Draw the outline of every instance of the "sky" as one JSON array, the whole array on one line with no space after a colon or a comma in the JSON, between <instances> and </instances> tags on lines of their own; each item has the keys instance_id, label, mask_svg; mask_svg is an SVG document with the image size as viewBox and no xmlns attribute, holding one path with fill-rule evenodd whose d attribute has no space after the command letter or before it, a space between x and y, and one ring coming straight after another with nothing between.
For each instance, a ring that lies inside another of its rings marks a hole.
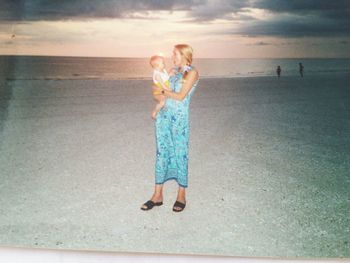
<instances>
[{"instance_id":1,"label":"sky","mask_svg":"<svg viewBox=\"0 0 350 263\"><path fill-rule=\"evenodd\" d=\"M350 0L203 0L142 0L138 1L126 0L103 0L99 1L77 0L0 0L0 55L45 55L68 56L121 57L149 57L154 54L162 54L169 57L175 44L186 43L193 47L195 57L200 58L297 58L310 57L339 58L343 57L350 58Z\"/></svg>"}]
</instances>

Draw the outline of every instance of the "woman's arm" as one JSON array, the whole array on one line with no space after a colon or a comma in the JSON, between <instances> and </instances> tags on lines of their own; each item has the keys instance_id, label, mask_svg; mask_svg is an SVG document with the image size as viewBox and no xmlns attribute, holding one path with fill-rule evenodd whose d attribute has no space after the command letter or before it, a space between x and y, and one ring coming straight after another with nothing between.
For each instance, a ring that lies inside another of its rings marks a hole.
<instances>
[{"instance_id":1,"label":"woman's arm","mask_svg":"<svg viewBox=\"0 0 350 263\"><path fill-rule=\"evenodd\" d=\"M166 90L164 90L164 95L167 97L182 101L186 96L190 90L191 88L197 80L198 78L198 74L197 70L193 69L188 72L186 78L184 78L184 81L181 89L179 93Z\"/></svg>"}]
</instances>

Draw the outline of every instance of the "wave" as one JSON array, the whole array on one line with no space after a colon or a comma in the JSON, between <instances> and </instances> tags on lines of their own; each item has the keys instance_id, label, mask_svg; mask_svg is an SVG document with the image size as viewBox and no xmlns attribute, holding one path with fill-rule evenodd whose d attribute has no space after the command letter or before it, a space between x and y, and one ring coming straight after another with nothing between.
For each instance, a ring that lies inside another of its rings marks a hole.
<instances>
[{"instance_id":1,"label":"wave","mask_svg":"<svg viewBox=\"0 0 350 263\"><path fill-rule=\"evenodd\" d=\"M148 76L128 76L108 75L109 76L101 75L85 75L78 73L74 73L69 76L40 76L30 77L24 76L14 77L10 77L4 78L8 81L23 80L53 81L74 80L136 80L152 80L152 78ZM230 74L215 75L205 74L200 75L201 79L226 78L231 78L254 77L267 77L276 76L276 73L273 71L251 71L246 73L242 73L238 72ZM350 73L350 68L348 69L321 69L304 71L304 75L316 75L326 73ZM291 70L282 72L282 76L299 76L299 71L289 71Z\"/></svg>"}]
</instances>

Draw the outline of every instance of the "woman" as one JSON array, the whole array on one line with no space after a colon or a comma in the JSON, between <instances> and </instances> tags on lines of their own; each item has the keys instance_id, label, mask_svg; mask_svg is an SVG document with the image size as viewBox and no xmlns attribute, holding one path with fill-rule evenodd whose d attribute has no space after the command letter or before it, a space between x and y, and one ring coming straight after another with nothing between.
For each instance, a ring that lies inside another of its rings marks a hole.
<instances>
[{"instance_id":1,"label":"woman","mask_svg":"<svg viewBox=\"0 0 350 263\"><path fill-rule=\"evenodd\" d=\"M189 135L189 106L191 97L198 83L199 77L198 71L191 65L193 49L189 45L183 44L174 46L172 59L175 66L175 73L169 80L171 85L172 91L161 89L162 92L167 98L165 106L158 112L155 123L155 132L156 136L157 152L155 168L155 190L152 198L142 205L141 210L150 210L155 206L159 206L163 204L163 184L169 180L176 180L179 186L176 202L174 204L173 211L178 212L182 211L186 205L185 189L188 187L188 157ZM152 87L159 90L157 86Z\"/></svg>"}]
</instances>

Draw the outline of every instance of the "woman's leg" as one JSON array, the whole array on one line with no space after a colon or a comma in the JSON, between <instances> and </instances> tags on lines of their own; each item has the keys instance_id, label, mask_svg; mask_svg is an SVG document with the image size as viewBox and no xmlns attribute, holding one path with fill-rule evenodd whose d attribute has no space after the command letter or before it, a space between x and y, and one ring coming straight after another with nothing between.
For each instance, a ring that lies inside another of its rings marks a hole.
<instances>
[{"instance_id":1,"label":"woman's leg","mask_svg":"<svg viewBox=\"0 0 350 263\"><path fill-rule=\"evenodd\" d=\"M186 204L186 200L185 191L186 188L179 186L177 198L176 200L184 204ZM174 209L177 210L181 210L183 209L177 206L174 206Z\"/></svg>"},{"instance_id":2,"label":"woman's leg","mask_svg":"<svg viewBox=\"0 0 350 263\"><path fill-rule=\"evenodd\" d=\"M149 200L151 200L156 203L157 202L162 202L163 200L163 184L157 184L156 183L155 188L152 198ZM142 205L143 208L147 208L147 206L146 205Z\"/></svg>"},{"instance_id":3,"label":"woman's leg","mask_svg":"<svg viewBox=\"0 0 350 263\"><path fill-rule=\"evenodd\" d=\"M155 190L151 200L155 202L158 202L163 201L163 184L155 184Z\"/></svg>"}]
</instances>

